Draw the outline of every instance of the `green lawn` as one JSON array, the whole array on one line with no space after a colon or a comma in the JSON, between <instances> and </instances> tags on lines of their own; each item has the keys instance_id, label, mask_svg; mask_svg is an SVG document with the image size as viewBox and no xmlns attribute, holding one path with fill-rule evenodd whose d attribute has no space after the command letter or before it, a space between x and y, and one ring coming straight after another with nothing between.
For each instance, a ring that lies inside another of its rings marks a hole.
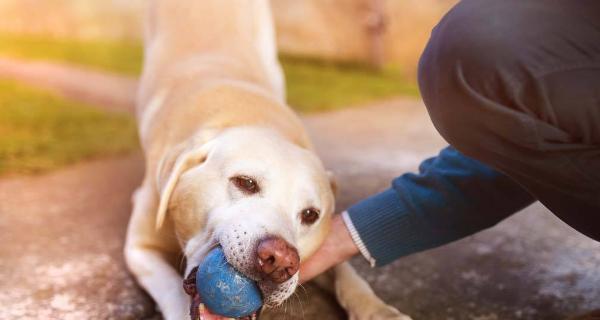
<instances>
[{"instance_id":1,"label":"green lawn","mask_svg":"<svg viewBox=\"0 0 600 320\"><path fill-rule=\"evenodd\" d=\"M10 56L34 59L52 60L67 63L82 65L89 67L131 75L136 75L140 72L142 57L142 49L141 44L130 41L115 42L117 41L87 41L60 39L44 36L17 35L7 34L0 34L0 54Z\"/></svg>"},{"instance_id":2,"label":"green lawn","mask_svg":"<svg viewBox=\"0 0 600 320\"><path fill-rule=\"evenodd\" d=\"M337 109L370 102L399 95L416 97L419 95L416 83L403 78L400 71L396 68L389 67L378 72L358 64L344 63L338 63L290 57L282 57L281 61L286 76L288 101L293 107L302 112L310 112Z\"/></svg>"},{"instance_id":3,"label":"green lawn","mask_svg":"<svg viewBox=\"0 0 600 320\"><path fill-rule=\"evenodd\" d=\"M407 79L401 75L399 68L388 67L382 71L377 72L356 64L324 62L317 60L283 56L281 60L287 79L288 102L300 112L322 111L341 108L399 95L418 96L418 90L414 79ZM142 46L134 41L125 42L91 41L56 39L48 37L20 36L0 34L0 55L7 55L25 58L52 60L81 65L108 71L131 75L136 75L140 72L142 57Z\"/></svg>"},{"instance_id":4,"label":"green lawn","mask_svg":"<svg viewBox=\"0 0 600 320\"><path fill-rule=\"evenodd\" d=\"M0 80L0 175L8 173L34 173L48 170L83 159L126 152L137 147L137 139L134 121L129 115L106 113L87 105L65 100L53 94L18 84L12 81Z\"/></svg>"}]
</instances>

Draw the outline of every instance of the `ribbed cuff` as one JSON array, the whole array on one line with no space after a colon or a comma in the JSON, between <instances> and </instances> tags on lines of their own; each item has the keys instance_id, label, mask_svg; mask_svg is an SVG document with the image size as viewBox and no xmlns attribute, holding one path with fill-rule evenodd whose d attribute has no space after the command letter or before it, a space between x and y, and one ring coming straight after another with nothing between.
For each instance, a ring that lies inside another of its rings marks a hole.
<instances>
[{"instance_id":1,"label":"ribbed cuff","mask_svg":"<svg viewBox=\"0 0 600 320\"><path fill-rule=\"evenodd\" d=\"M387 264L400 257L427 248L427 236L423 234L404 204L402 200L394 189L390 189L370 197L354 205L347 210L347 217L356 233L356 237L362 243L375 265L379 266Z\"/></svg>"},{"instance_id":2,"label":"ribbed cuff","mask_svg":"<svg viewBox=\"0 0 600 320\"><path fill-rule=\"evenodd\" d=\"M367 261L371 267L376 267L376 260L373 258L360 237L352 221L349 216L347 210L342 213L342 218L353 240L359 251L362 255Z\"/></svg>"}]
</instances>

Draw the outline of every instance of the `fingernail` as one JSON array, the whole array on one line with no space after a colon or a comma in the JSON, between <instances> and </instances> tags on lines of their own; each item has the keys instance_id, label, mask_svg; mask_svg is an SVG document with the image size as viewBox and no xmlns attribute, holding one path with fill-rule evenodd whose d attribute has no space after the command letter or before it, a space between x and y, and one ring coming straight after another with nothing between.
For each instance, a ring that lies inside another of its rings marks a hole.
<instances>
[{"instance_id":1,"label":"fingernail","mask_svg":"<svg viewBox=\"0 0 600 320\"><path fill-rule=\"evenodd\" d=\"M199 320L204 320L205 307L203 303L200 303L198 306L198 308Z\"/></svg>"}]
</instances>

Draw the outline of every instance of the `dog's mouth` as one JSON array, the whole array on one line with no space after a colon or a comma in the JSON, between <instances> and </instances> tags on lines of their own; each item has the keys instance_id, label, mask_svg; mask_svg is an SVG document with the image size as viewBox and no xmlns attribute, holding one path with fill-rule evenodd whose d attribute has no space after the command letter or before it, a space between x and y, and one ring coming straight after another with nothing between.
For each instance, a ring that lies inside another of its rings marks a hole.
<instances>
[{"instance_id":1,"label":"dog's mouth","mask_svg":"<svg viewBox=\"0 0 600 320\"><path fill-rule=\"evenodd\" d=\"M288 280L280 283L263 274L257 268L256 263L258 255L257 251L257 242L265 237L250 231L252 226L240 225L229 225L225 228L219 229L213 233L209 241L204 240L205 245L195 250L188 261L194 267L189 273L184 281L183 286L186 292L191 298L190 314L192 320L198 320L225 319L216 315L207 307L212 305L207 296L204 302L196 286L197 270L212 250L221 247L226 260L237 272L256 283L262 297L263 308L272 308L281 305L295 290L298 279L297 273ZM261 309L254 314L241 318L245 320L258 318Z\"/></svg>"},{"instance_id":2,"label":"dog's mouth","mask_svg":"<svg viewBox=\"0 0 600 320\"><path fill-rule=\"evenodd\" d=\"M224 317L213 314L205 305L202 301L202 298L198 292L196 288L196 274L198 267L194 267L189 274L183 281L183 287L185 291L191 298L191 302L190 309L189 313L192 320L218 320L225 319ZM248 316L237 318L239 320L257 320L262 309L262 307L255 312Z\"/></svg>"}]
</instances>

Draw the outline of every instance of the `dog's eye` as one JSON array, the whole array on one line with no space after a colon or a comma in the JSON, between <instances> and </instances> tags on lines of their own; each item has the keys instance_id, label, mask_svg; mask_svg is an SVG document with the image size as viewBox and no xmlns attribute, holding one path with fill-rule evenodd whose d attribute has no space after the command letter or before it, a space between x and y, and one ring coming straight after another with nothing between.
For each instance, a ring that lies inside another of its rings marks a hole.
<instances>
[{"instance_id":1,"label":"dog's eye","mask_svg":"<svg viewBox=\"0 0 600 320\"><path fill-rule=\"evenodd\" d=\"M232 178L231 179L231 180L237 188L244 192L245 193L249 194L253 194L257 193L261 190L260 189L255 179L245 176L236 176Z\"/></svg>"},{"instance_id":2,"label":"dog's eye","mask_svg":"<svg viewBox=\"0 0 600 320\"><path fill-rule=\"evenodd\" d=\"M309 208L302 210L300 216L302 224L307 225L311 225L319 218L320 212L318 209L312 208Z\"/></svg>"}]
</instances>

